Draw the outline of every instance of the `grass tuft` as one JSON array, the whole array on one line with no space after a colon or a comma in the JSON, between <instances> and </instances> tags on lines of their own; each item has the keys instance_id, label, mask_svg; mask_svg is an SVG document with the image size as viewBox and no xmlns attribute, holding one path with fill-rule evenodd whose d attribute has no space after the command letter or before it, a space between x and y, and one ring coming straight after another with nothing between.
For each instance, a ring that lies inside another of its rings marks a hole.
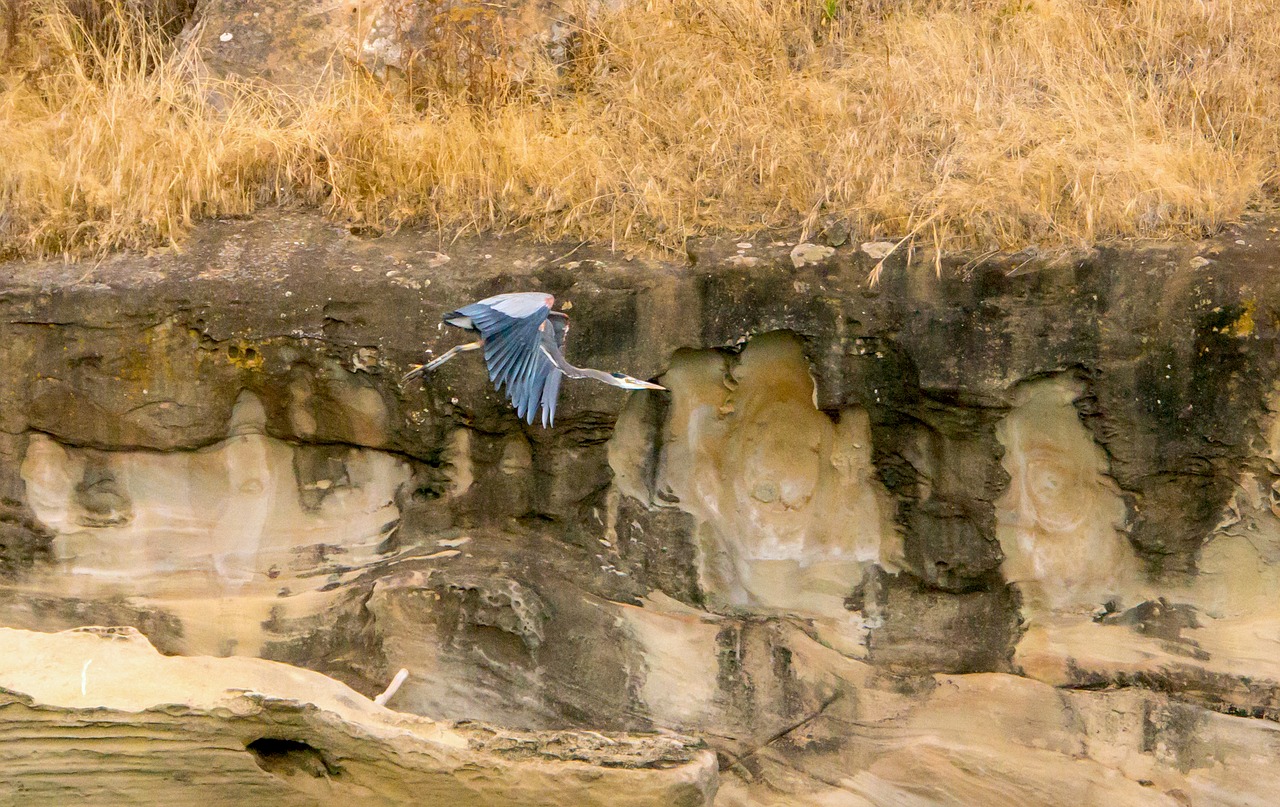
<instances>
[{"instance_id":1,"label":"grass tuft","mask_svg":"<svg viewBox=\"0 0 1280 807\"><path fill-rule=\"evenodd\" d=\"M356 70L312 97L293 96L244 82L202 80L196 53L178 46L165 25L131 5L104 5L95 17L50 0L27 0L21 28L1 19L0 94L0 256L81 256L175 241L200 217L250 213L268 204L315 204L334 217L383 228L423 222L450 231L520 228L540 237L679 247L688 236L817 227L841 219L863 238L913 233L948 250L1073 246L1126 236L1203 237L1272 194L1280 146L1280 4L1267 0L630 0L611 10L582 10L565 65L486 66L486 91L465 82L420 77L417 89L393 89Z\"/></svg>"}]
</instances>

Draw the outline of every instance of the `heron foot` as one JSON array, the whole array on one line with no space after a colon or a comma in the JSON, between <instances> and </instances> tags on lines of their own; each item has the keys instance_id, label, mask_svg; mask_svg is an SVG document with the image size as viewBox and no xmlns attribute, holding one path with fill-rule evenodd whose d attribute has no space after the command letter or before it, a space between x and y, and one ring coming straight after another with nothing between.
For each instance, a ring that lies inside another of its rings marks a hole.
<instances>
[{"instance_id":1,"label":"heron foot","mask_svg":"<svg viewBox=\"0 0 1280 807\"><path fill-rule=\"evenodd\" d=\"M399 385L403 390L410 382L416 378L425 378L429 371L427 370L426 365L419 364L417 365L411 365L411 369L400 378Z\"/></svg>"},{"instance_id":2,"label":"heron foot","mask_svg":"<svg viewBox=\"0 0 1280 807\"><path fill-rule=\"evenodd\" d=\"M412 379L419 377L424 378L458 354L483 348L483 339L475 342L456 346L437 358L424 365L414 365L412 369L401 378L401 388Z\"/></svg>"}]
</instances>

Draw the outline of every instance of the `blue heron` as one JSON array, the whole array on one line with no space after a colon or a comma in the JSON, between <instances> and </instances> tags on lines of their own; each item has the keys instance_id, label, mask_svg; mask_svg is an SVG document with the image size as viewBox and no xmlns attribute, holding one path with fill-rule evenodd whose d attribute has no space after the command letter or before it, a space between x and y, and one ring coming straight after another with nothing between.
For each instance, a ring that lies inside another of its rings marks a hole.
<instances>
[{"instance_id":1,"label":"blue heron","mask_svg":"<svg viewBox=\"0 0 1280 807\"><path fill-rule=\"evenodd\" d=\"M507 397L516 408L518 416L532 424L537 411L541 406L543 427L552 426L562 377L593 379L619 388L665 390L662 386L620 373L577 367L566 361L563 351L570 320L565 313L552 310L555 301L552 295L540 292L521 292L496 295L445 314L442 321L453 326L480 333L479 340L456 346L428 364L416 366L401 378L401 385L432 372L459 353L482 349L491 380L500 392L505 385Z\"/></svg>"}]
</instances>

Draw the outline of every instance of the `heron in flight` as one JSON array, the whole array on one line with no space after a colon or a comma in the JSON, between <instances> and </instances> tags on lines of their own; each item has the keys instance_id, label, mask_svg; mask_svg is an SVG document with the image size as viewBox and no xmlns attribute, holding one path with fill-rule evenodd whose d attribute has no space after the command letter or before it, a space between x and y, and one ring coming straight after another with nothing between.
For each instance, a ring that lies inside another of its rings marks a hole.
<instances>
[{"instance_id":1,"label":"heron in flight","mask_svg":"<svg viewBox=\"0 0 1280 807\"><path fill-rule=\"evenodd\" d=\"M521 418L531 425L540 406L543 427L552 426L562 377L593 379L619 388L665 390L662 386L620 373L577 367L566 361L563 351L570 320L565 313L552 310L555 302L553 295L539 292L520 292L496 295L445 314L442 320L447 324L481 334L476 341L456 346L428 364L416 366L401 378L402 387L415 378L424 377L460 353L482 349L491 380L500 392L506 386L506 394Z\"/></svg>"}]
</instances>

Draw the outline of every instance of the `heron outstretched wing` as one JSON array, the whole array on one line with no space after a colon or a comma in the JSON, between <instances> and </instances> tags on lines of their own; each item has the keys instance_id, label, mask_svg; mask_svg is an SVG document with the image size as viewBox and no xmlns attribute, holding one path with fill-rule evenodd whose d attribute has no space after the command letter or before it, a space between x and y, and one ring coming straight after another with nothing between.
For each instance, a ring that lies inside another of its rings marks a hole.
<instances>
[{"instance_id":1,"label":"heron outstretched wing","mask_svg":"<svg viewBox=\"0 0 1280 807\"><path fill-rule=\"evenodd\" d=\"M484 338L484 356L491 380L499 391L505 390L519 417L531 424L539 408L543 409L543 426L553 423L561 376L546 349L562 350L568 318L560 313L552 314L553 296L537 292L498 295L450 312L444 319L453 324L478 330Z\"/></svg>"},{"instance_id":2,"label":"heron outstretched wing","mask_svg":"<svg viewBox=\"0 0 1280 807\"><path fill-rule=\"evenodd\" d=\"M541 327L538 334L539 342L538 355L527 379L518 387L512 389L511 399L517 410L517 415L531 424L540 406L542 413L542 426L548 427L554 424L554 415L563 374L554 361L553 356L562 356L565 338L568 330L568 316L559 312L549 312L547 326Z\"/></svg>"}]
</instances>

